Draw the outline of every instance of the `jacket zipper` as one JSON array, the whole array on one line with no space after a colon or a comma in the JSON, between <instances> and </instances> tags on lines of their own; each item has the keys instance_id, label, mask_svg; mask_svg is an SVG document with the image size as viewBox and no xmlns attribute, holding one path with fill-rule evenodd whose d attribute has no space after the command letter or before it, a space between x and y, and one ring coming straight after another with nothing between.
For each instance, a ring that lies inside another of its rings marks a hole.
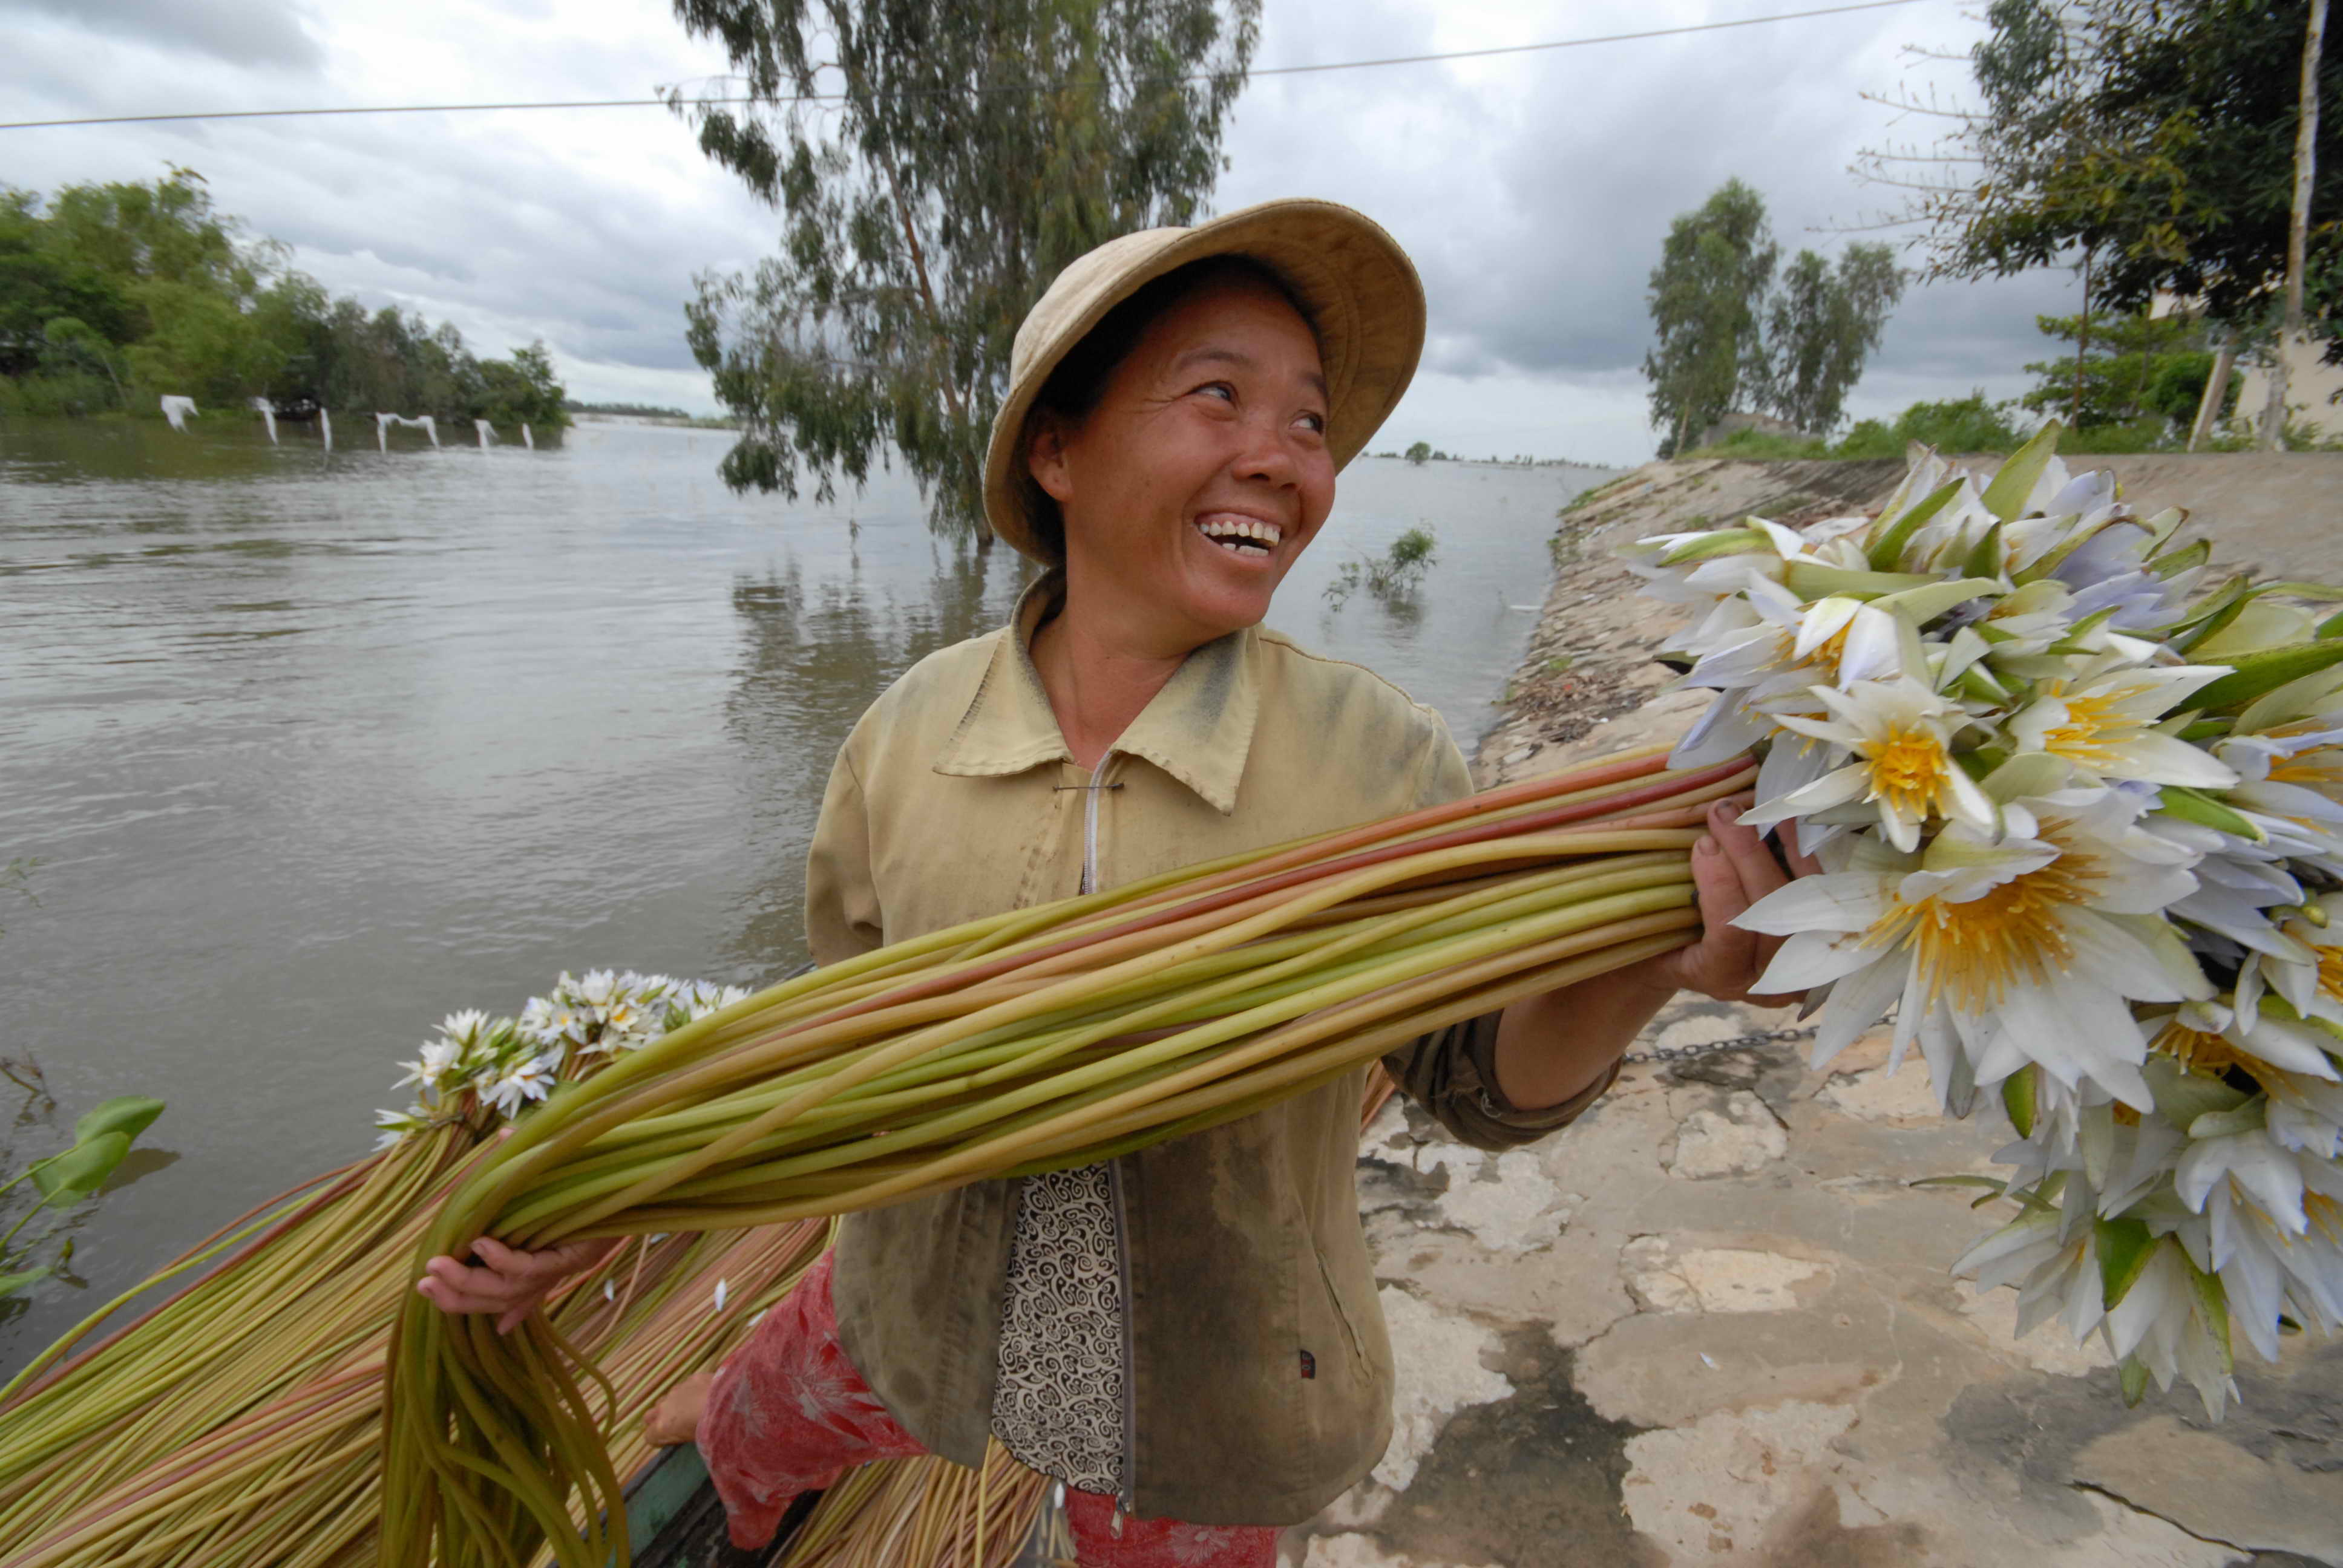
<instances>
[{"instance_id":1,"label":"jacket zipper","mask_svg":"<svg viewBox=\"0 0 2343 1568\"><path fill-rule=\"evenodd\" d=\"M1111 1190L1116 1218L1116 1260L1121 1302L1122 1429L1119 1486L1111 1526L1116 1540L1121 1537L1123 1520L1134 1512L1136 1402L1135 1386L1135 1357L1127 1203L1120 1159L1107 1161ZM1102 756L1086 791L1084 858L1081 891L1086 895L1098 889L1099 806L1115 755L1111 749Z\"/></svg>"}]
</instances>

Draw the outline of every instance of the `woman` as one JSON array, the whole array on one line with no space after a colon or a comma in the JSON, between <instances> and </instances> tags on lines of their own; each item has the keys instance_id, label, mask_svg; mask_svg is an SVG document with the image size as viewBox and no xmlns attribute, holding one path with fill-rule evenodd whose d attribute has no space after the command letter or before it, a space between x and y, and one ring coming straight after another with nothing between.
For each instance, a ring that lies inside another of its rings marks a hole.
<instances>
[{"instance_id":1,"label":"woman","mask_svg":"<svg viewBox=\"0 0 2343 1568\"><path fill-rule=\"evenodd\" d=\"M926 658L872 704L836 761L809 862L808 941L823 963L965 920L1455 798L1471 785L1440 719L1363 668L1314 657L1260 627L1276 587L1328 518L1337 470L1361 449L1406 387L1423 343L1423 301L1413 267L1384 231L1353 211L1318 201L1279 201L1198 226L1124 236L1070 266L1021 326L987 461L986 511L998 534L1046 568L1004 628ZM1089 1170L988 1183L849 1217L835 1251L708 1384L687 1385L657 1415L660 1436L697 1434L742 1545L768 1540L790 1496L866 1460L928 1450L972 1464L994 1434L1021 1460L1062 1481L1084 1565L1181 1562L1267 1568L1279 1528L1307 1519L1373 1468L1389 1440L1393 1370L1353 1188L1361 1079L1355 1075L1251 1117ZM1635 1032L1678 989L1745 997L1773 945L1728 923L1786 877L1759 838L1720 806L1693 859L1706 931L1699 944L1427 1036L1386 1060L1403 1086L1459 1137L1485 1149L1524 1144L1566 1123L1605 1090ZM556 1278L599 1253L578 1247L528 1257L482 1241L477 1268L435 1259L419 1288L446 1308L523 1315Z\"/></svg>"}]
</instances>

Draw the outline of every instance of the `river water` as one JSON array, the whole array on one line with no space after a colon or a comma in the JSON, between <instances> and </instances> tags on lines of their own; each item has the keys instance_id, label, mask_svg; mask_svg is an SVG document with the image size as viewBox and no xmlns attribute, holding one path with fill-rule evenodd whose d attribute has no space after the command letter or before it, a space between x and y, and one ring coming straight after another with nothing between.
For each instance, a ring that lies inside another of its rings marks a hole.
<instances>
[{"instance_id":1,"label":"river water","mask_svg":"<svg viewBox=\"0 0 2343 1568\"><path fill-rule=\"evenodd\" d=\"M327 456L312 432L203 419L190 427L0 420L0 1057L38 1061L55 1102L27 1101L0 1147L0 1178L56 1147L75 1114L111 1093L155 1093L170 1107L105 1199L76 1218L72 1276L0 1309L0 1371L228 1216L370 1145L372 1108L398 1103L396 1067L444 1013L469 1005L508 1013L563 970L610 966L755 984L799 964L801 861L831 756L867 702L917 658L1001 621L1026 574L1006 548L985 558L931 537L912 485L891 476L829 507L729 494L714 475L729 434L623 423L582 425L558 445L433 450L407 431L379 454L367 431ZM1545 550L1557 508L1606 471L1361 460L1343 475L1334 519L1283 586L1271 623L1310 646L1373 666L1439 710L1469 752L1523 648L1550 573ZM1336 611L1321 591L1343 561L1422 523L1437 532L1439 558L1412 607L1357 597Z\"/></svg>"}]
</instances>

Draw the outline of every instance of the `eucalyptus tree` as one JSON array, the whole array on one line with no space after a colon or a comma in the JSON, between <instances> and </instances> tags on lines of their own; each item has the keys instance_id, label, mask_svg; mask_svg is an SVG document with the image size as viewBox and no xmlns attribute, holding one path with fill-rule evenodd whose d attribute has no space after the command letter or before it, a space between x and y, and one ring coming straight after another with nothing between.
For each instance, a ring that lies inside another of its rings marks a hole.
<instances>
[{"instance_id":1,"label":"eucalyptus tree","mask_svg":"<svg viewBox=\"0 0 2343 1568\"><path fill-rule=\"evenodd\" d=\"M1718 188L1700 208L1676 216L1664 243L1661 261L1649 276L1647 301L1658 339L1644 359L1654 424L1667 432L1665 452L1682 451L1695 435L1735 407L1746 373L1763 361L1763 302L1779 256L1762 196L1735 177Z\"/></svg>"},{"instance_id":2,"label":"eucalyptus tree","mask_svg":"<svg viewBox=\"0 0 2343 1568\"><path fill-rule=\"evenodd\" d=\"M1901 296L1906 278L1888 245L1852 244L1840 255L1835 269L1818 253L1805 249L1783 270L1780 283L1768 298L1757 404L1799 429L1825 435L1840 424L1846 393L1855 385L1871 351L1878 346L1889 310Z\"/></svg>"},{"instance_id":3,"label":"eucalyptus tree","mask_svg":"<svg viewBox=\"0 0 2343 1568\"><path fill-rule=\"evenodd\" d=\"M1222 123L1242 85L1258 34L1260 0L675 0L683 25L725 48L748 103L696 102L674 89L669 102L697 123L701 148L780 214L779 251L742 274L702 274L686 310L689 344L743 432L719 470L729 485L796 496L807 479L822 500L898 454L927 496L935 528L989 543L980 508L982 457L1018 323L1061 268L1101 241L1136 228L1195 221L1222 167Z\"/></svg>"},{"instance_id":4,"label":"eucalyptus tree","mask_svg":"<svg viewBox=\"0 0 2343 1568\"><path fill-rule=\"evenodd\" d=\"M1904 286L1904 275L1884 244L1852 244L1834 266L1814 251L1802 249L1775 281L1779 256L1762 196L1736 177L1717 189L1701 207L1675 218L1650 279L1647 299L1658 339L1644 359L1654 424L1664 430L1664 452L1680 452L1723 415L1741 407L1771 415L1819 436L1833 429Z\"/></svg>"}]
</instances>

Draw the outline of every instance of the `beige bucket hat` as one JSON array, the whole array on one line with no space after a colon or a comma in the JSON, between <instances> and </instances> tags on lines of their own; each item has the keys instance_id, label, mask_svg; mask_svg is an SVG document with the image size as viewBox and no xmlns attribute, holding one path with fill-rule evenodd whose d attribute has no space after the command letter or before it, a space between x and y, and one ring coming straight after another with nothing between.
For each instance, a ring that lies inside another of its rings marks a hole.
<instances>
[{"instance_id":1,"label":"beige bucket hat","mask_svg":"<svg viewBox=\"0 0 2343 1568\"><path fill-rule=\"evenodd\" d=\"M1079 257L1060 274L1021 324L1012 345L1010 389L994 420L987 457L984 493L987 518L995 532L1026 556L1050 566L1029 508L1033 503L1020 438L1036 397L1061 359L1113 307L1148 282L1192 262L1220 256L1242 256L1265 266L1283 280L1315 324L1329 394L1327 444L1338 470L1357 455L1397 404L1416 369L1425 333L1425 301L1420 278L1408 257L1385 229L1351 207L1322 200L1295 198L1260 203L1196 226L1154 228L1120 236Z\"/></svg>"}]
</instances>

